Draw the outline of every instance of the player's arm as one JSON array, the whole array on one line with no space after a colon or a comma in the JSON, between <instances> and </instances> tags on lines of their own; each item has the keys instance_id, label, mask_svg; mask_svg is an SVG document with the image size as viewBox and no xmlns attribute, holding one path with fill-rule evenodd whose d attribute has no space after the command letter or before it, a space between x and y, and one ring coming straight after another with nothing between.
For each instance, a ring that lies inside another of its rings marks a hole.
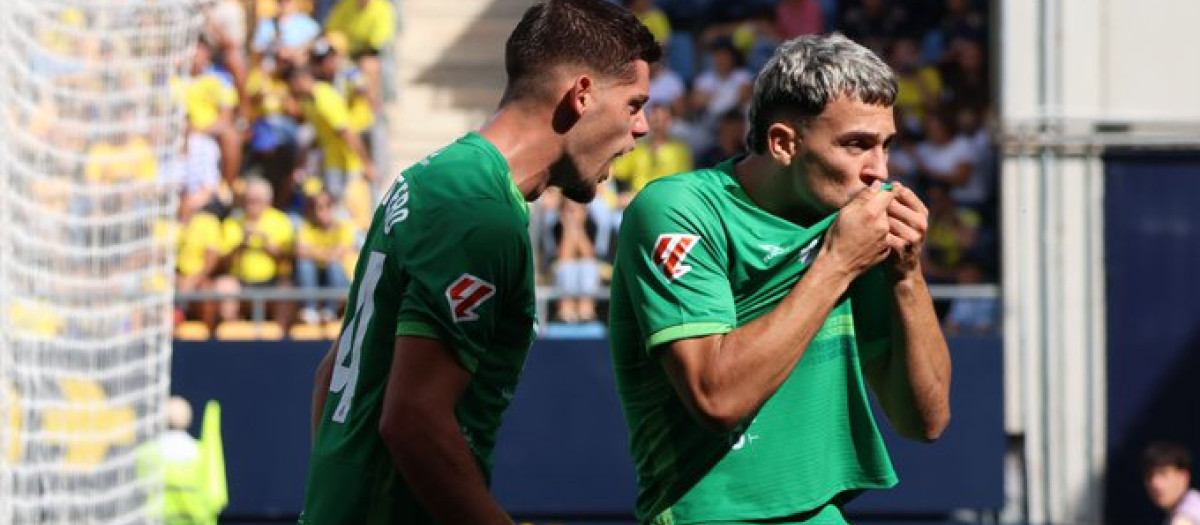
<instances>
[{"instance_id":1,"label":"player's arm","mask_svg":"<svg viewBox=\"0 0 1200 525\"><path fill-rule=\"evenodd\" d=\"M340 130L340 134L343 139L355 154L362 160L364 168L364 174L368 180L374 180L376 177L376 173L373 160L362 139L360 134L348 126Z\"/></svg>"},{"instance_id":2,"label":"player's arm","mask_svg":"<svg viewBox=\"0 0 1200 525\"><path fill-rule=\"evenodd\" d=\"M706 426L724 432L732 430L755 413L785 380L841 295L846 291L854 278L886 257L888 224L887 207L892 199L890 192L880 191L877 184L862 192L844 208L829 230L826 240L811 266L788 294L772 311L727 333L677 340L669 343L661 355L663 365L674 388L685 404Z\"/></svg>"},{"instance_id":3,"label":"player's arm","mask_svg":"<svg viewBox=\"0 0 1200 525\"><path fill-rule=\"evenodd\" d=\"M390 452L392 459L427 511L441 523L512 524L511 520L491 495L474 457L460 429L454 410L455 405L471 378L471 374L458 363L447 344L437 339L401 335L396 341L382 412L379 431Z\"/></svg>"},{"instance_id":4,"label":"player's arm","mask_svg":"<svg viewBox=\"0 0 1200 525\"><path fill-rule=\"evenodd\" d=\"M312 408L312 435L315 436L323 415L325 402L329 391L334 363L340 337L334 339L333 343L319 364L315 372Z\"/></svg>"},{"instance_id":5,"label":"player's arm","mask_svg":"<svg viewBox=\"0 0 1200 525\"><path fill-rule=\"evenodd\" d=\"M893 190L897 197L888 209L891 225L888 237L892 252L891 267L894 311L891 350L863 362L864 373L892 425L905 437L929 441L937 439L948 424L950 415L949 396L951 365L948 348L932 303L932 299L921 269L921 254L927 223L928 210L911 190L897 183Z\"/></svg>"}]
</instances>

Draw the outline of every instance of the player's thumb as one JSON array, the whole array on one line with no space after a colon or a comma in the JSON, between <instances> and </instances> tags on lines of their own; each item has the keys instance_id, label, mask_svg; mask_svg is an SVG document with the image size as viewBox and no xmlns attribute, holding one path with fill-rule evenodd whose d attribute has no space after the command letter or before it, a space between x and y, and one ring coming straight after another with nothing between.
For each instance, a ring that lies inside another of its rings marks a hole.
<instances>
[{"instance_id":1,"label":"player's thumb","mask_svg":"<svg viewBox=\"0 0 1200 525\"><path fill-rule=\"evenodd\" d=\"M880 181L876 180L867 188L860 192L860 196L867 200L865 206L868 210L883 212L894 198L894 192L889 189L885 189Z\"/></svg>"}]
</instances>

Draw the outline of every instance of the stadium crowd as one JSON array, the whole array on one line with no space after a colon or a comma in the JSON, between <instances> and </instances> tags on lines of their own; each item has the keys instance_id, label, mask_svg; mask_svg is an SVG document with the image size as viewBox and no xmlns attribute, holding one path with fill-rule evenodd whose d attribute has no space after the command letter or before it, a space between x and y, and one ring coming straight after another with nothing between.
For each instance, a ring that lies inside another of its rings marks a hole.
<instances>
[{"instance_id":1,"label":"stadium crowd","mask_svg":"<svg viewBox=\"0 0 1200 525\"><path fill-rule=\"evenodd\" d=\"M755 75L779 43L804 33L839 31L877 51L896 70L900 86L896 107L899 135L891 146L890 174L919 191L931 210L925 266L930 282L970 284L993 281L997 267L996 167L990 128L994 118L987 64L988 19L978 0L620 0L646 24L667 49L667 59L654 67L647 116L651 131L632 152L617 160L596 201L584 207L550 192L535 204L535 245L539 255L539 280L555 297L551 320L564 323L591 322L604 316L603 287L609 275L623 208L651 179L712 164L743 151L747 108ZM382 94L380 57L396 31L393 0L204 0L206 28L193 56L191 80L175 79L190 122L183 163L173 168L181 184L177 286L179 293L208 290L231 294L251 288L345 286L373 208L372 182L399 167L374 165L372 130L379 130ZM339 303L304 300L272 303L269 316L281 327L317 326L321 335L337 329ZM938 305L949 332L987 332L995 327L997 308L995 299L963 299ZM181 302L176 317L208 330L249 316L241 300Z\"/></svg>"},{"instance_id":2,"label":"stadium crowd","mask_svg":"<svg viewBox=\"0 0 1200 525\"><path fill-rule=\"evenodd\" d=\"M188 126L184 160L177 176L181 181L177 290L182 293L210 290L235 296L245 289L285 287L346 287L359 242L373 211L372 183L378 179L375 163L384 88L381 61L394 35L396 18L391 0L339 0L335 2L308 0L203 0L205 28L191 58L191 79L179 80L178 92L186 107ZM270 317L279 326L336 324L339 304L305 300L300 305L280 301L270 306ZM176 316L180 321L196 319L205 330L246 318L249 312L238 299L181 303Z\"/></svg>"},{"instance_id":3,"label":"stadium crowd","mask_svg":"<svg viewBox=\"0 0 1200 525\"><path fill-rule=\"evenodd\" d=\"M543 197L539 241L545 273L560 298L554 319L565 322L588 321L601 314L590 298L608 276L623 208L651 179L710 165L743 151L747 108L755 76L779 43L802 34L840 31L884 57L897 73L900 88L896 108L899 135L891 147L890 175L919 191L932 212L924 264L931 284L974 284L993 281L997 267L996 167L991 128L994 117L985 51L988 37L987 15L976 0L748 0L737 2L690 0L622 0L667 48L667 60L653 67L647 116L650 131L636 149L616 161L611 178L584 214L575 203L550 195ZM985 332L994 328L997 313L995 299L962 299L938 305L949 332Z\"/></svg>"}]
</instances>

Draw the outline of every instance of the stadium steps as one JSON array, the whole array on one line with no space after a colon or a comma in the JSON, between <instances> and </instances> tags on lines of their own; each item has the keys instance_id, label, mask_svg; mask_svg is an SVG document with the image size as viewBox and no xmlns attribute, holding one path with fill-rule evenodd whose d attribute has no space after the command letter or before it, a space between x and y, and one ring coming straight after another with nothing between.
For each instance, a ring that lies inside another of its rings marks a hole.
<instances>
[{"instance_id":1,"label":"stadium steps","mask_svg":"<svg viewBox=\"0 0 1200 525\"><path fill-rule=\"evenodd\" d=\"M397 40L397 101L386 109L390 130L390 156L394 163L385 173L394 174L466 132L477 128L493 111L502 91L505 77L503 63L504 42L524 11L530 4L529 0L407 0L400 3L402 27Z\"/></svg>"}]
</instances>

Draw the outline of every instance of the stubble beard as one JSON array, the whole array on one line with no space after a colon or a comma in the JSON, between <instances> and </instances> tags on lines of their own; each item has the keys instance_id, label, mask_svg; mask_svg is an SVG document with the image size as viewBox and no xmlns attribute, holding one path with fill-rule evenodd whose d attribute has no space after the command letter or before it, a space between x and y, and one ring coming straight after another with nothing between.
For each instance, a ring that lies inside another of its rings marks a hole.
<instances>
[{"instance_id":1,"label":"stubble beard","mask_svg":"<svg viewBox=\"0 0 1200 525\"><path fill-rule=\"evenodd\" d=\"M595 197L597 192L596 182L585 178L571 159L564 155L550 167L550 178L549 185L559 187L563 196L575 202L585 204L590 203Z\"/></svg>"}]
</instances>

